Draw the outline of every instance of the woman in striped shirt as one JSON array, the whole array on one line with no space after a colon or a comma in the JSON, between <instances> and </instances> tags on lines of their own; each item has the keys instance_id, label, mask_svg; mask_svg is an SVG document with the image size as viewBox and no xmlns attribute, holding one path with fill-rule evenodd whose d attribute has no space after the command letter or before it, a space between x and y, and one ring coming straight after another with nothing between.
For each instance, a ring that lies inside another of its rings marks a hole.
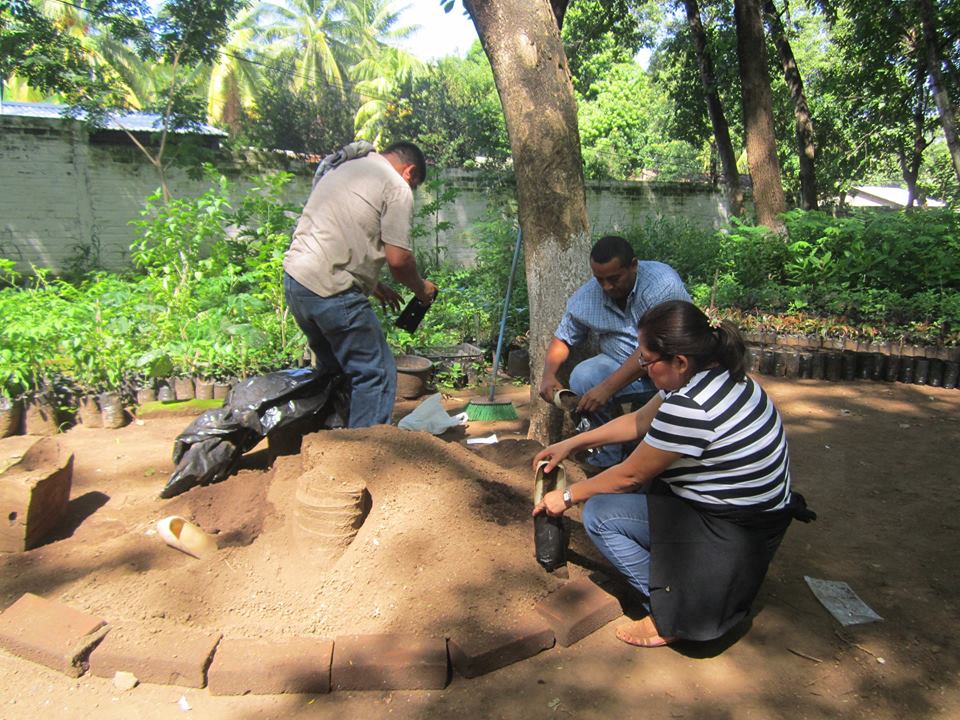
<instances>
[{"instance_id":1,"label":"woman in striped shirt","mask_svg":"<svg viewBox=\"0 0 960 720\"><path fill-rule=\"evenodd\" d=\"M639 321L640 361L660 391L646 406L596 429L544 448L533 461L548 460L547 472L573 453L602 445L642 440L633 453L622 463L560 492L547 493L532 514L561 515L573 505L584 501L583 526L599 550L643 597L650 615L616 630L620 640L643 647L663 646L677 639L708 640L722 636L747 615L775 552L792 518L811 519L800 495L792 493L787 442L779 414L763 389L745 374L746 349L737 329L727 322L713 328L705 314L688 301L668 301L650 309Z\"/></svg>"}]
</instances>

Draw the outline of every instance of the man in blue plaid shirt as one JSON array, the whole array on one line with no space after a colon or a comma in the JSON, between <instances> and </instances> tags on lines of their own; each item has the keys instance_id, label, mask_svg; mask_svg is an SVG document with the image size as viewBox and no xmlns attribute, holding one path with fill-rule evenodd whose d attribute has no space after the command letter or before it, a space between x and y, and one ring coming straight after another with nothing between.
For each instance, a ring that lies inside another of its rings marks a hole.
<instances>
[{"instance_id":1,"label":"man in blue plaid shirt","mask_svg":"<svg viewBox=\"0 0 960 720\"><path fill-rule=\"evenodd\" d=\"M581 412L592 430L615 417L617 402L656 390L639 363L637 328L640 317L650 308L668 300L691 300L682 281L673 267L656 261L639 261L629 243L620 236L604 236L592 247L590 265L594 278L578 289L567 303L566 311L546 352L540 390L541 398L552 404L555 392L563 387L557 378L558 369L569 356L572 347L586 340L592 332L598 339L600 354L575 365L570 377L570 389L581 397L576 411ZM592 451L587 462L598 467L609 467L622 461L629 450L622 445L609 445Z\"/></svg>"}]
</instances>

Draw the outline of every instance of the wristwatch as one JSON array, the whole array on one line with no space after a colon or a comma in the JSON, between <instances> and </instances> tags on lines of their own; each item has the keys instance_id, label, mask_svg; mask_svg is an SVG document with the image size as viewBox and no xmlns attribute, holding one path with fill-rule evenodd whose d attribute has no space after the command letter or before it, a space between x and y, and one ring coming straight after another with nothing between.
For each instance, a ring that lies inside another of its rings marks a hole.
<instances>
[{"instance_id":1,"label":"wristwatch","mask_svg":"<svg viewBox=\"0 0 960 720\"><path fill-rule=\"evenodd\" d=\"M562 496L564 502L567 508L569 508L574 504L572 498L571 489L566 487L563 491Z\"/></svg>"}]
</instances>

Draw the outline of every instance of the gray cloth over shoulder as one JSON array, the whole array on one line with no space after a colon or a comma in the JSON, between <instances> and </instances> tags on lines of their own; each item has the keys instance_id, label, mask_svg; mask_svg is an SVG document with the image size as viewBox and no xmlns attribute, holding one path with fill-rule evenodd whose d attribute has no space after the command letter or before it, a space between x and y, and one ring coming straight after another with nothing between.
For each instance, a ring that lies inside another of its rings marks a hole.
<instances>
[{"instance_id":1,"label":"gray cloth over shoulder","mask_svg":"<svg viewBox=\"0 0 960 720\"><path fill-rule=\"evenodd\" d=\"M318 166L312 181L312 186L315 186L320 179L328 172L335 169L345 162L365 156L375 149L373 144L364 140L359 140L344 146L339 150L324 157Z\"/></svg>"}]
</instances>

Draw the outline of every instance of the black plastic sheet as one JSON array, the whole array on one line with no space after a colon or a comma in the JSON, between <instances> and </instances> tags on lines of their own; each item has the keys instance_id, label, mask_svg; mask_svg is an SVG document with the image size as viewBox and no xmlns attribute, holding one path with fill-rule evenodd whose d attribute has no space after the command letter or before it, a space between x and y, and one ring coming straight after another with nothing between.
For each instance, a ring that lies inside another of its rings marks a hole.
<instances>
[{"instance_id":1,"label":"black plastic sheet","mask_svg":"<svg viewBox=\"0 0 960 720\"><path fill-rule=\"evenodd\" d=\"M279 371L245 380L237 384L226 398L222 407L209 410L198 417L178 436L174 444L173 461L178 465L160 494L160 498L171 498L197 485L205 485L223 480L235 471L243 454L252 448L265 437L282 432L307 432L344 426L348 418L350 393L348 377L340 374L323 373L314 367Z\"/></svg>"}]
</instances>

